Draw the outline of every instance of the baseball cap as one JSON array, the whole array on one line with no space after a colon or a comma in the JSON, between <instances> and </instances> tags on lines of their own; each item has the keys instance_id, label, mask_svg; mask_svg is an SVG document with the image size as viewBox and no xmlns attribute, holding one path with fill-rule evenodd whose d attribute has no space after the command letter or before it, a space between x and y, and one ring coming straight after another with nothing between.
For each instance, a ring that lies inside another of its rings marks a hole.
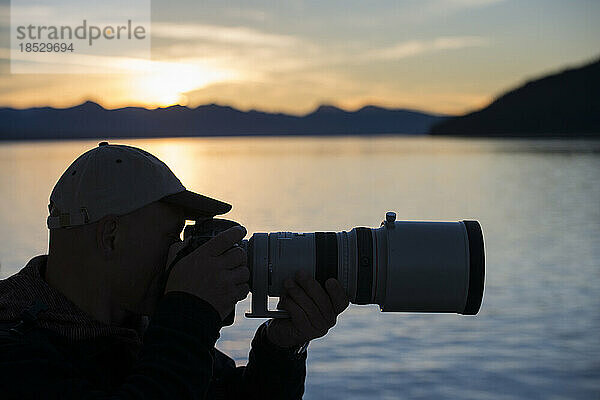
<instances>
[{"instance_id":1,"label":"baseball cap","mask_svg":"<svg viewBox=\"0 0 600 400\"><path fill-rule=\"evenodd\" d=\"M47 227L51 229L81 225L95 222L107 215L123 215L159 200L182 207L187 219L211 218L217 215L226 213L232 208L230 204L187 190L166 164L151 154L139 148L123 145L117 145L101 142L98 147L92 149L79 156L64 172L52 190L49 207L50 215L47 219Z\"/></svg>"}]
</instances>

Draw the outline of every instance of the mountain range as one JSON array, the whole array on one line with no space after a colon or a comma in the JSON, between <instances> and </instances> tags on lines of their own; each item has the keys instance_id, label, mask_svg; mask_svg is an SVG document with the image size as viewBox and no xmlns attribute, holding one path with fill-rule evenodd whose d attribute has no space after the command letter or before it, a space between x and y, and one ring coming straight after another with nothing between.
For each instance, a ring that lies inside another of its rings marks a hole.
<instances>
[{"instance_id":1,"label":"mountain range","mask_svg":"<svg viewBox=\"0 0 600 400\"><path fill-rule=\"evenodd\" d=\"M600 59L582 67L569 69L528 82L499 96L486 108L460 116L448 116L404 109L390 109L369 105L355 111L348 111L329 105L322 105L312 112L302 116L253 110L243 111L227 106L211 104L190 108L180 105L154 109L130 107L109 110L91 101L69 108L59 109L48 107L22 109L0 108L0 140L46 139L168 137L205 136L298 135L341 135L416 134L509 137L573 137L600 136Z\"/></svg>"},{"instance_id":2,"label":"mountain range","mask_svg":"<svg viewBox=\"0 0 600 400\"><path fill-rule=\"evenodd\" d=\"M108 110L93 102L88 101L75 107L59 109L49 107L22 109L0 108L0 140L43 139L167 137L203 136L264 135L364 135L387 134L425 134L434 123L439 121L443 116L402 109L390 109L373 106L366 106L356 111L346 111L333 106L323 105L307 115L299 116L280 113L271 113L253 110L245 112L231 107L211 104L190 108L179 105L149 110L144 108L132 107Z\"/></svg>"},{"instance_id":3,"label":"mountain range","mask_svg":"<svg viewBox=\"0 0 600 400\"><path fill-rule=\"evenodd\" d=\"M465 115L446 119L435 124L429 132L433 135L487 136L506 137L520 136L535 137L573 137L600 136L600 59L584 66L565 70L561 72L530 81L515 89L503 94L485 108Z\"/></svg>"}]
</instances>

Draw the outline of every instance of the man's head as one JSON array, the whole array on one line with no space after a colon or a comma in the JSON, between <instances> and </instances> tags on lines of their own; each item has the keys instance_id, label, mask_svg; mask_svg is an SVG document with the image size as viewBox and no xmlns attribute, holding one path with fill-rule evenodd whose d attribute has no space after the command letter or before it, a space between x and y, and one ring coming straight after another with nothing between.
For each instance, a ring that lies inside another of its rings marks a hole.
<instances>
[{"instance_id":1,"label":"man's head","mask_svg":"<svg viewBox=\"0 0 600 400\"><path fill-rule=\"evenodd\" d=\"M60 263L62 270L61 282L56 285L62 288L68 285L73 297L78 298L93 296L85 301L103 302L110 298L111 307L130 313L141 315L152 315L156 303L162 294L160 284L161 273L165 270L169 247L180 239L185 220L182 208L166 203L158 201L121 216L108 215L93 223L70 228L54 229L50 231L49 252L54 264Z\"/></svg>"},{"instance_id":2,"label":"man's head","mask_svg":"<svg viewBox=\"0 0 600 400\"><path fill-rule=\"evenodd\" d=\"M115 324L126 313L151 315L161 294L160 279L165 269L169 247L178 241L186 219L205 219L229 211L230 205L186 190L181 183L164 163L143 150L127 146L108 145L104 142L99 147L85 153L69 166L57 183L50 197L48 224L50 235L47 280L83 309L98 319Z\"/></svg>"}]
</instances>

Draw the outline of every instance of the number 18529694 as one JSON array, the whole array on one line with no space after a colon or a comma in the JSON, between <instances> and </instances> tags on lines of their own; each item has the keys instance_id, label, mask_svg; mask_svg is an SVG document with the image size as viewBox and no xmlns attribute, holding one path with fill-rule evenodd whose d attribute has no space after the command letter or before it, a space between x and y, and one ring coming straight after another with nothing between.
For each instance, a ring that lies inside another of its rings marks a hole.
<instances>
[{"instance_id":1,"label":"number 18529694","mask_svg":"<svg viewBox=\"0 0 600 400\"><path fill-rule=\"evenodd\" d=\"M73 43L49 43L43 42L39 43L35 42L29 42L25 43L19 43L20 52L73 52L74 50Z\"/></svg>"}]
</instances>

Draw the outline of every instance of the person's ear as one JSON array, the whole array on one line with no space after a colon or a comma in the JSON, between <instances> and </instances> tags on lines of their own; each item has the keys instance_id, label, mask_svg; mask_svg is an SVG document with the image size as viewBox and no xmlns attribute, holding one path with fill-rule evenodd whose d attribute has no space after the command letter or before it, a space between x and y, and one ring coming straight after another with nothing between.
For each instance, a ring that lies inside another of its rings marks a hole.
<instances>
[{"instance_id":1,"label":"person's ear","mask_svg":"<svg viewBox=\"0 0 600 400\"><path fill-rule=\"evenodd\" d=\"M98 223L97 232L97 244L98 248L106 258L111 258L115 250L115 246L116 236L118 229L118 220L116 216L106 216L101 219Z\"/></svg>"}]
</instances>

